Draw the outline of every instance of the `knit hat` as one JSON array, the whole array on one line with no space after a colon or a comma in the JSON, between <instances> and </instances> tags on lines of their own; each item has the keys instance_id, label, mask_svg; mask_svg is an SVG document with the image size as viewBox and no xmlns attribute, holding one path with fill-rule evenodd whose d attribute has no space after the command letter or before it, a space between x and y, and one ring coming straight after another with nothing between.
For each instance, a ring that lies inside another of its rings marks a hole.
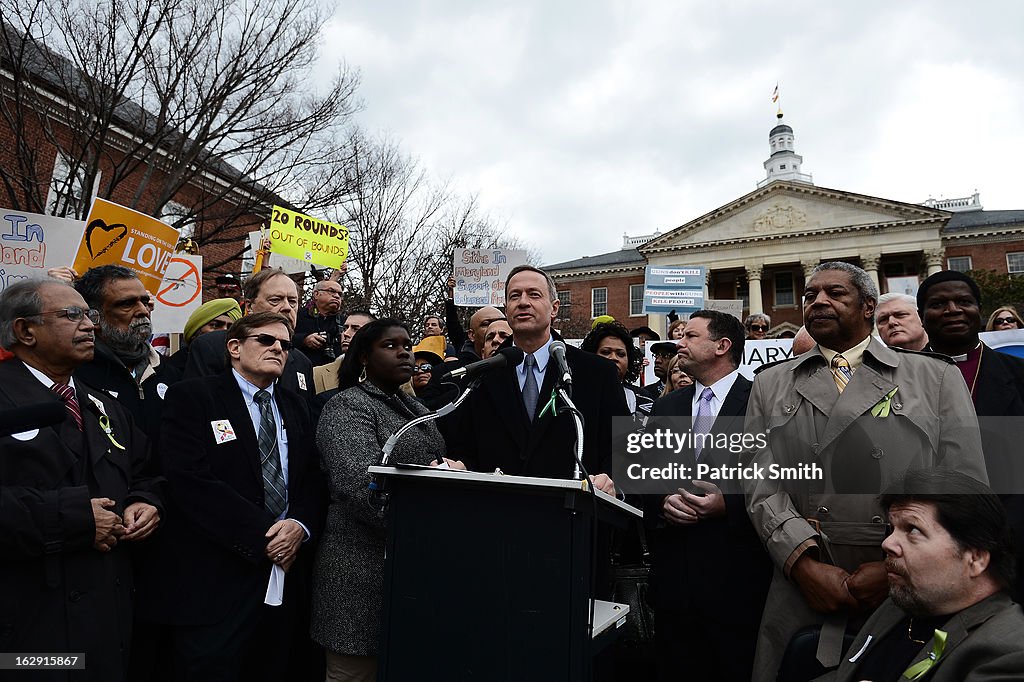
<instances>
[{"instance_id":1,"label":"knit hat","mask_svg":"<svg viewBox=\"0 0 1024 682\"><path fill-rule=\"evenodd\" d=\"M919 287L917 293L917 305L919 313L923 313L929 289L933 286L942 283L952 281L958 281L966 283L971 290L980 309L982 303L980 290L977 284L973 279L961 272L952 270L944 270L936 273L926 278Z\"/></svg>"},{"instance_id":2,"label":"knit hat","mask_svg":"<svg viewBox=\"0 0 1024 682\"><path fill-rule=\"evenodd\" d=\"M184 328L184 340L187 345L202 327L218 317L227 314L234 322L242 317L242 312L236 300L229 298L217 298L202 305L191 314Z\"/></svg>"},{"instance_id":3,"label":"knit hat","mask_svg":"<svg viewBox=\"0 0 1024 682\"><path fill-rule=\"evenodd\" d=\"M596 328L597 325L607 323L615 322L615 318L609 315L602 315L595 318L592 323L592 329Z\"/></svg>"}]
</instances>

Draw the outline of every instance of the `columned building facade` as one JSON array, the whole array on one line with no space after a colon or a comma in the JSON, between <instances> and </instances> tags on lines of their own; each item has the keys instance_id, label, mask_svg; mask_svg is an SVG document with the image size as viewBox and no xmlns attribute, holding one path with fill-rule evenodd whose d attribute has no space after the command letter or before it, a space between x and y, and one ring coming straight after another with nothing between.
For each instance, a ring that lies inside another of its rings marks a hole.
<instances>
[{"instance_id":1,"label":"columned building facade","mask_svg":"<svg viewBox=\"0 0 1024 682\"><path fill-rule=\"evenodd\" d=\"M642 315L644 266L705 266L707 273L706 295L713 299L743 299L744 315L761 311L771 315L774 334L797 329L802 322L802 294L809 272L822 261L843 260L863 267L885 294L894 278L923 278L939 270L983 268L1009 273L1024 272L1024 211L983 211L977 193L970 198L912 204L816 186L800 166L803 158L795 153L793 129L780 121L769 134L771 155L765 163L766 176L752 192L676 228L647 238L627 237L619 251L546 266L557 282L560 298L580 317L610 314L631 328L645 324L662 333L666 325L662 315Z\"/></svg>"}]
</instances>

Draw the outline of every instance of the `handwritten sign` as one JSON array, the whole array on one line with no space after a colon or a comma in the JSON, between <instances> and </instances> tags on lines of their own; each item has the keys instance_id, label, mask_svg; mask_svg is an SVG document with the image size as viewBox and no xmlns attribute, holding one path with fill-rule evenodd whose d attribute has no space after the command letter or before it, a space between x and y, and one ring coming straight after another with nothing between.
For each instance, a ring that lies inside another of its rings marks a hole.
<instances>
[{"instance_id":1,"label":"handwritten sign","mask_svg":"<svg viewBox=\"0 0 1024 682\"><path fill-rule=\"evenodd\" d=\"M51 268L71 265L75 250L75 245L81 240L85 225L82 221L37 214L11 209L0 209L0 292L9 285L25 279L46 277L47 271Z\"/></svg>"},{"instance_id":2,"label":"handwritten sign","mask_svg":"<svg viewBox=\"0 0 1024 682\"><path fill-rule=\"evenodd\" d=\"M155 292L160 285L165 270L172 256L178 239L178 230L152 217L97 197L93 203L86 221L85 231L78 247L73 266L80 274L100 265L115 264L123 265L134 271L149 292Z\"/></svg>"},{"instance_id":3,"label":"handwritten sign","mask_svg":"<svg viewBox=\"0 0 1024 682\"><path fill-rule=\"evenodd\" d=\"M504 287L508 274L515 266L527 264L527 251L494 248L492 249L455 249L454 256L453 275L455 279L454 301L457 306L477 307L488 305L499 307L505 306Z\"/></svg>"},{"instance_id":4,"label":"handwritten sign","mask_svg":"<svg viewBox=\"0 0 1024 682\"><path fill-rule=\"evenodd\" d=\"M189 317L202 303L202 257L198 255L175 254L169 262L162 281L156 293L156 301L152 317L154 333L177 333L182 332Z\"/></svg>"},{"instance_id":5,"label":"handwritten sign","mask_svg":"<svg viewBox=\"0 0 1024 682\"><path fill-rule=\"evenodd\" d=\"M270 224L271 252L330 268L339 268L345 260L348 252L348 228L285 209L275 205L272 210L272 218Z\"/></svg>"}]
</instances>

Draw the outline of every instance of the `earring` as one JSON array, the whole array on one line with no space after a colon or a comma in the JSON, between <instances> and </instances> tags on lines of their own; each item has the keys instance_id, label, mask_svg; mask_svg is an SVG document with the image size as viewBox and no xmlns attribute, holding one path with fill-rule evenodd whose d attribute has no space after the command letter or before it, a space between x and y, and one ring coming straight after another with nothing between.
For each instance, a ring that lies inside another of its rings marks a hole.
<instances>
[{"instance_id":1,"label":"earring","mask_svg":"<svg viewBox=\"0 0 1024 682\"><path fill-rule=\"evenodd\" d=\"M360 374L357 380L361 383L365 382L367 379L366 367L364 365Z\"/></svg>"}]
</instances>

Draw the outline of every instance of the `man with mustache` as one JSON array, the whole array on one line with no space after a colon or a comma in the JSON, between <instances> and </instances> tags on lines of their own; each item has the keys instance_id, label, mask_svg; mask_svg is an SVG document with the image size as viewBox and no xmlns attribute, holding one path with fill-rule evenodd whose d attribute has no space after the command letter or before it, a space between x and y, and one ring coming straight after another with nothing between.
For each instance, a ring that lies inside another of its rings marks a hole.
<instances>
[{"instance_id":1,"label":"man with mustache","mask_svg":"<svg viewBox=\"0 0 1024 682\"><path fill-rule=\"evenodd\" d=\"M844 633L884 600L886 589L882 548L886 526L876 496L881 487L911 467L948 467L987 483L977 423L968 392L954 364L939 356L890 349L872 336L878 292L865 270L842 261L818 264L807 281L803 298L805 327L817 345L805 353L765 369L756 376L748 405L746 431L766 435L768 445L756 451L753 462L767 470L773 464L817 466L821 472L819 480L783 481L764 478L748 487L748 512L776 568L761 623L755 663L754 682L774 680L791 636L806 626L822 625L817 657L824 669L838 666Z\"/></svg>"},{"instance_id":2,"label":"man with mustache","mask_svg":"<svg viewBox=\"0 0 1024 682\"><path fill-rule=\"evenodd\" d=\"M882 543L890 595L862 628L835 676L827 679L838 681L915 679L914 674L926 674L930 682L1024 679L1024 612L1007 594L1013 582L1014 562L1010 529L1000 500L985 486L958 472L946 470L915 471L889 489L880 499L894 531Z\"/></svg>"},{"instance_id":3,"label":"man with mustache","mask_svg":"<svg viewBox=\"0 0 1024 682\"><path fill-rule=\"evenodd\" d=\"M0 295L0 343L16 356L0 364L0 414L16 408L35 407L38 418L32 423L9 425L0 439L0 652L78 652L86 657L82 680L125 680L133 623L133 555L161 522L160 480L144 476L147 442L119 401L85 383L75 369L93 358L97 314L70 285L54 280L26 280L7 287ZM35 679L66 679L67 672L37 672Z\"/></svg>"},{"instance_id":4,"label":"man with mustache","mask_svg":"<svg viewBox=\"0 0 1024 682\"><path fill-rule=\"evenodd\" d=\"M163 378L166 368L161 365L161 356L149 343L152 330L150 311L151 297L142 282L132 270L120 265L106 265L89 269L73 284L89 306L99 312L94 359L77 370L83 380L115 397L131 414L136 422L154 442L159 429L162 398L169 382Z\"/></svg>"}]
</instances>

